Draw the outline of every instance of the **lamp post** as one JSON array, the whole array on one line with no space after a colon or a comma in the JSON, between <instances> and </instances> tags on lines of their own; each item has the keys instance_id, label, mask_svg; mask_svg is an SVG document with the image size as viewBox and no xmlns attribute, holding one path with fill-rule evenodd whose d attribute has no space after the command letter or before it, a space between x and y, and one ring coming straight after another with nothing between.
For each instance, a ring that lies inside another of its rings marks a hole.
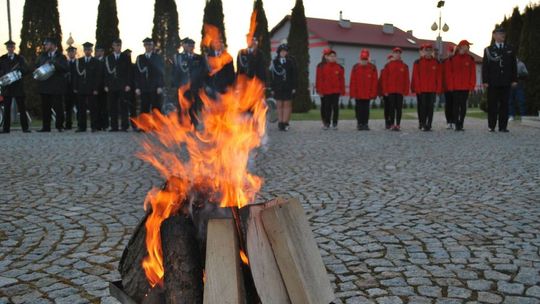
<instances>
[{"instance_id":1,"label":"lamp post","mask_svg":"<svg viewBox=\"0 0 540 304\"><path fill-rule=\"evenodd\" d=\"M11 19L10 4L10 0L7 0L7 10L8 26L9 40L12 40L12 34Z\"/></svg>"},{"instance_id":2,"label":"lamp post","mask_svg":"<svg viewBox=\"0 0 540 304\"><path fill-rule=\"evenodd\" d=\"M443 50L443 45L442 41L441 32L447 32L449 31L449 27L445 22L443 26L442 23L442 8L444 7L445 1L441 0L437 2L437 8L439 8L439 16L438 25L435 21L431 27L432 31L438 31L437 42L437 46L438 52L437 56L440 61L441 57Z\"/></svg>"}]
</instances>

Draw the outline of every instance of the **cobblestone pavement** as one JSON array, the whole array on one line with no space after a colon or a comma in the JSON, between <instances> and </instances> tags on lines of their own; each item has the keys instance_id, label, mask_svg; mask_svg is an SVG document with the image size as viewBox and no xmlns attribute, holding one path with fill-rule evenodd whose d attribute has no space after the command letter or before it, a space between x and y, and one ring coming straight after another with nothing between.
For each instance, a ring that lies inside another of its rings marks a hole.
<instances>
[{"instance_id":1,"label":"cobblestone pavement","mask_svg":"<svg viewBox=\"0 0 540 304\"><path fill-rule=\"evenodd\" d=\"M540 303L540 130L511 125L511 134L487 133L485 122L471 119L466 122L466 133L446 131L440 123L435 132L425 133L419 132L414 121L406 121L400 133L381 130L382 121L372 122L372 132L355 132L353 122L342 122L339 131L321 131L317 122L294 122L289 133L270 132L268 150L259 154L257 172L266 178L266 183L259 199L264 200L280 195L299 197L309 217L340 303ZM73 133L29 134L14 133L0 137L0 303L116 303L107 290L108 282L119 279L116 269L122 251L135 225L143 214L142 205L146 191L162 182L153 169L133 156L137 148L137 134L77 134Z\"/></svg>"}]
</instances>

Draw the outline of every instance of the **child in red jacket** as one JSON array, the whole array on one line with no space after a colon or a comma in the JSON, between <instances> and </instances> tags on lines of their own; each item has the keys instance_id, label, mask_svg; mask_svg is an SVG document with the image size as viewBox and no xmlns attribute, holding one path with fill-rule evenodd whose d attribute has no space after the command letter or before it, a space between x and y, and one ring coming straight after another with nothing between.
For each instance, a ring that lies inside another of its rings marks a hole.
<instances>
[{"instance_id":1,"label":"child in red jacket","mask_svg":"<svg viewBox=\"0 0 540 304\"><path fill-rule=\"evenodd\" d=\"M324 130L328 130L332 119L332 126L335 131L337 127L339 115L339 97L345 94L345 89L344 68L336 62L336 51L329 49L325 49L323 52L323 59L317 67L316 74L316 88L317 92L321 97L321 116Z\"/></svg>"},{"instance_id":2,"label":"child in red jacket","mask_svg":"<svg viewBox=\"0 0 540 304\"><path fill-rule=\"evenodd\" d=\"M370 105L370 100L375 98L377 95L377 89L378 85L377 72L376 66L369 62L370 52L364 48L360 55L360 62L354 65L350 77L350 97L356 99L356 106L357 130L369 130L368 124Z\"/></svg>"},{"instance_id":3,"label":"child in red jacket","mask_svg":"<svg viewBox=\"0 0 540 304\"><path fill-rule=\"evenodd\" d=\"M413 80L411 85L413 92L417 94L417 102L419 117L419 125L421 130L426 131L431 131L433 118L434 105L437 94L441 93L442 89L442 70L438 61L434 57L432 44L423 44L420 49L421 57L414 63L413 72Z\"/></svg>"},{"instance_id":4,"label":"child in red jacket","mask_svg":"<svg viewBox=\"0 0 540 304\"><path fill-rule=\"evenodd\" d=\"M385 66L384 71L382 85L383 93L386 98L386 102L388 103L389 113L390 129L394 131L400 131L400 123L402 114L403 102L404 96L408 95L410 82L409 75L409 68L401 59L402 49L397 47L393 49L393 59Z\"/></svg>"},{"instance_id":5,"label":"child in red jacket","mask_svg":"<svg viewBox=\"0 0 540 304\"><path fill-rule=\"evenodd\" d=\"M457 47L457 53L451 61L452 77L452 86L454 90L453 95L454 102L453 113L455 120L455 131L464 131L463 126L467 108L467 100L470 92L473 91L476 85L476 65L474 59L469 52L470 43L466 40L462 40Z\"/></svg>"}]
</instances>

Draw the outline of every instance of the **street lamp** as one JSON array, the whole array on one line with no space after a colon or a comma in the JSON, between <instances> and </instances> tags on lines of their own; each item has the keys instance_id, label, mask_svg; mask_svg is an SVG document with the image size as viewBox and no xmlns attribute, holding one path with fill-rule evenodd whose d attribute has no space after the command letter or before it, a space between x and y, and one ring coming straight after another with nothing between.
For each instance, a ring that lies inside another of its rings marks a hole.
<instances>
[{"instance_id":1,"label":"street lamp","mask_svg":"<svg viewBox=\"0 0 540 304\"><path fill-rule=\"evenodd\" d=\"M11 19L10 4L10 0L7 0L7 10L8 26L9 40L12 40L12 34Z\"/></svg>"},{"instance_id":2,"label":"street lamp","mask_svg":"<svg viewBox=\"0 0 540 304\"><path fill-rule=\"evenodd\" d=\"M449 27L446 23L442 26L442 8L444 7L445 1L440 0L437 4L437 8L439 8L439 17L438 24L434 22L431 27L432 31L437 31L438 29L437 45L438 53L438 58L440 61L443 50L441 32L447 32L449 31Z\"/></svg>"}]
</instances>

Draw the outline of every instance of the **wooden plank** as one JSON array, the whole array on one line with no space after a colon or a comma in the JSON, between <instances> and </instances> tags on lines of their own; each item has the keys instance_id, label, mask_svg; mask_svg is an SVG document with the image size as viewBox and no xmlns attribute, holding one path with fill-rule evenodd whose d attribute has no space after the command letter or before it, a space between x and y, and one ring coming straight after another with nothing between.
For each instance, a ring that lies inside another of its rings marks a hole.
<instances>
[{"instance_id":1,"label":"wooden plank","mask_svg":"<svg viewBox=\"0 0 540 304\"><path fill-rule=\"evenodd\" d=\"M249 265L251 269L253 279L260 299L262 304L271 303L290 304L289 298L269 241L264 228L261 218L261 212L270 207L285 203L286 201L279 198L263 204L249 205L249 217L246 224L247 228L246 245L249 258Z\"/></svg>"},{"instance_id":2,"label":"wooden plank","mask_svg":"<svg viewBox=\"0 0 540 304\"><path fill-rule=\"evenodd\" d=\"M336 300L321 256L303 209L299 201L295 199L289 199L288 203L268 208L262 211L262 221L270 242L290 299L292 304L327 304Z\"/></svg>"},{"instance_id":3,"label":"wooden plank","mask_svg":"<svg viewBox=\"0 0 540 304\"><path fill-rule=\"evenodd\" d=\"M241 270L239 246L234 223L232 219L210 219L208 223L206 253L206 263L205 267L206 277L206 282L204 288L204 298L203 303L208 304L245 304L245 293L243 279Z\"/></svg>"}]
</instances>

